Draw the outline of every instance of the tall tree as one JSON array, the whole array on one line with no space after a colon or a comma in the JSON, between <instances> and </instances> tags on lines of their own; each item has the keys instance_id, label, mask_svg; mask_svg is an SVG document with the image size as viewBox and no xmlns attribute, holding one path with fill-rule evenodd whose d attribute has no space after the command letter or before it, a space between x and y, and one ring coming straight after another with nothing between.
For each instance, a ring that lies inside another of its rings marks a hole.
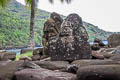
<instances>
[{"instance_id":1,"label":"tall tree","mask_svg":"<svg viewBox=\"0 0 120 80\"><path fill-rule=\"evenodd\" d=\"M38 0L25 0L27 6L28 5L30 8L31 6L31 12L30 25L30 43L29 47L32 48L35 46L34 39L34 31L35 17L35 7L37 6ZM0 5L1 7L5 7L6 5L7 4L11 1L9 0L0 0ZM72 0L59 0L62 2L66 1L68 3L72 2L70 1ZM52 3L55 1L53 0L48 0Z\"/></svg>"},{"instance_id":2,"label":"tall tree","mask_svg":"<svg viewBox=\"0 0 120 80\"><path fill-rule=\"evenodd\" d=\"M31 7L31 12L30 25L30 43L29 47L32 48L34 48L35 45L34 40L34 31L35 17L35 5L36 7L35 1L39 2L37 1L39 0L25 0L27 4Z\"/></svg>"}]
</instances>

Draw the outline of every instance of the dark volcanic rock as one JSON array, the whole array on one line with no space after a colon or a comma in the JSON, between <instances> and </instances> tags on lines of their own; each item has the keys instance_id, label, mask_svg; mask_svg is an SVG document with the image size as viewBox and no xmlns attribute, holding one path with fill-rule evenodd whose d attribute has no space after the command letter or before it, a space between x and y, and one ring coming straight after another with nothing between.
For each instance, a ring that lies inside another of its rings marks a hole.
<instances>
[{"instance_id":1,"label":"dark volcanic rock","mask_svg":"<svg viewBox=\"0 0 120 80\"><path fill-rule=\"evenodd\" d=\"M102 42L103 41L97 38L95 38L94 43L98 43L100 47L104 47L106 45Z\"/></svg>"},{"instance_id":2,"label":"dark volcanic rock","mask_svg":"<svg viewBox=\"0 0 120 80\"><path fill-rule=\"evenodd\" d=\"M33 55L37 55L38 54L42 56L43 55L42 51L43 53L43 48L36 48L38 49L34 49L33 54Z\"/></svg>"},{"instance_id":3,"label":"dark volcanic rock","mask_svg":"<svg viewBox=\"0 0 120 80\"><path fill-rule=\"evenodd\" d=\"M43 68L39 69L27 69L20 71L16 72L15 77L16 75L16 80L75 80L76 79L76 75L69 73L63 72L53 71L45 69L41 69Z\"/></svg>"},{"instance_id":4,"label":"dark volcanic rock","mask_svg":"<svg viewBox=\"0 0 120 80\"><path fill-rule=\"evenodd\" d=\"M43 53L47 55L49 55L48 46L49 45L54 44L55 41L53 40L56 40L59 36L60 31L62 22L63 22L63 20L60 16L60 15L54 12L53 12L50 17L50 19L49 19L45 22L43 30L44 34L42 38L43 49Z\"/></svg>"},{"instance_id":5,"label":"dark volcanic rock","mask_svg":"<svg viewBox=\"0 0 120 80\"><path fill-rule=\"evenodd\" d=\"M88 38L88 35L84 26L83 26L81 17L80 17L76 14L70 14L63 22L61 26L61 30L58 40L53 40L54 43L51 43L49 46L49 52L51 56L51 60L58 60L56 61L62 60L66 60L71 61L79 59L90 59L91 57L91 49L89 43L87 42Z\"/></svg>"},{"instance_id":6,"label":"dark volcanic rock","mask_svg":"<svg viewBox=\"0 0 120 80\"><path fill-rule=\"evenodd\" d=\"M59 32L60 32L62 21L63 23L63 20L59 14L54 12L52 13L51 14L50 18L54 20L57 26L56 30Z\"/></svg>"},{"instance_id":7,"label":"dark volcanic rock","mask_svg":"<svg viewBox=\"0 0 120 80\"><path fill-rule=\"evenodd\" d=\"M33 55L32 57L32 61L36 61L41 59L39 58L41 58L39 54L37 55Z\"/></svg>"},{"instance_id":8,"label":"dark volcanic rock","mask_svg":"<svg viewBox=\"0 0 120 80\"><path fill-rule=\"evenodd\" d=\"M70 64L75 65L78 67L78 68L92 65L112 65L110 64L116 65L120 65L120 63L118 61L106 60L76 60L74 61Z\"/></svg>"},{"instance_id":9,"label":"dark volcanic rock","mask_svg":"<svg viewBox=\"0 0 120 80\"><path fill-rule=\"evenodd\" d=\"M13 77L15 72L16 72L23 63L23 61L12 62L8 62L2 61L0 63L0 80L12 80Z\"/></svg>"},{"instance_id":10,"label":"dark volcanic rock","mask_svg":"<svg viewBox=\"0 0 120 80\"><path fill-rule=\"evenodd\" d=\"M1 53L0 54L0 61L4 61L11 60L15 60L16 56L16 53L14 52L3 52Z\"/></svg>"},{"instance_id":11,"label":"dark volcanic rock","mask_svg":"<svg viewBox=\"0 0 120 80\"><path fill-rule=\"evenodd\" d=\"M104 56L96 51L92 51L92 59L104 59Z\"/></svg>"},{"instance_id":12,"label":"dark volcanic rock","mask_svg":"<svg viewBox=\"0 0 120 80\"><path fill-rule=\"evenodd\" d=\"M120 34L113 34L109 36L107 40L108 40L108 45L111 47L116 47L120 45Z\"/></svg>"},{"instance_id":13,"label":"dark volcanic rock","mask_svg":"<svg viewBox=\"0 0 120 80\"><path fill-rule=\"evenodd\" d=\"M77 73L77 80L120 80L120 65L91 65L93 66L88 66L79 68L78 72Z\"/></svg>"},{"instance_id":14,"label":"dark volcanic rock","mask_svg":"<svg viewBox=\"0 0 120 80\"><path fill-rule=\"evenodd\" d=\"M64 71L67 67L69 64L67 61L33 61L33 62L43 68L49 69L52 70L60 70Z\"/></svg>"},{"instance_id":15,"label":"dark volcanic rock","mask_svg":"<svg viewBox=\"0 0 120 80\"><path fill-rule=\"evenodd\" d=\"M41 56L45 55L43 53L43 48L38 48L34 50L33 53L32 60L35 61L40 60Z\"/></svg>"},{"instance_id":16,"label":"dark volcanic rock","mask_svg":"<svg viewBox=\"0 0 120 80\"><path fill-rule=\"evenodd\" d=\"M95 43L91 44L92 51L93 50L95 51L100 50L100 47L98 43Z\"/></svg>"},{"instance_id":17,"label":"dark volcanic rock","mask_svg":"<svg viewBox=\"0 0 120 80\"><path fill-rule=\"evenodd\" d=\"M118 54L114 55L114 56L110 58L111 60L120 61L120 54Z\"/></svg>"}]
</instances>

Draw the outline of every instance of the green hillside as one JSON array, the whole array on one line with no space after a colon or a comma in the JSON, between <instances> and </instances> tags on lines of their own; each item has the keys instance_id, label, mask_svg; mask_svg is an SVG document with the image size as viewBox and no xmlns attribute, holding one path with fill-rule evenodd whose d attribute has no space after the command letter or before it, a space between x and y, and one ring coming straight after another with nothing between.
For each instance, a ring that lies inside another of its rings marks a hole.
<instances>
[{"instance_id":1,"label":"green hillside","mask_svg":"<svg viewBox=\"0 0 120 80\"><path fill-rule=\"evenodd\" d=\"M30 9L17 2L14 0L12 0L11 4L7 7L6 6L5 10L0 9L0 48L4 46L4 47L15 46L27 46L29 41L29 31L30 15ZM35 36L34 40L36 45L41 45L42 36L43 32L42 31L44 22L49 18L50 14L49 12L42 10L38 9L39 10L36 10L35 27ZM98 27L86 22L84 22L84 24L89 34L90 40L90 41L94 40L95 37L105 40L106 40L107 37L111 34L113 33L109 32L106 32L98 28Z\"/></svg>"}]
</instances>

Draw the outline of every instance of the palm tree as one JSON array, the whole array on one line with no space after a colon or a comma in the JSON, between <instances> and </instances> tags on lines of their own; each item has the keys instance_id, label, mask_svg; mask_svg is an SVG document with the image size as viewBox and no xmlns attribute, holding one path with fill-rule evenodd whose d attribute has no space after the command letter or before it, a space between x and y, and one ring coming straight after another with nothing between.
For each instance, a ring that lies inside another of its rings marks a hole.
<instances>
[{"instance_id":1,"label":"palm tree","mask_svg":"<svg viewBox=\"0 0 120 80\"><path fill-rule=\"evenodd\" d=\"M29 47L32 48L34 48L35 44L34 41L34 31L35 17L35 7L37 6L38 0L25 0L27 6L31 7L31 13L30 26L30 43ZM5 7L6 5L7 4L11 1L9 0L0 0L0 5L1 7ZM70 1L72 0L60 0L61 2L65 2L64 1L68 3L72 2ZM55 1L53 0L48 0L52 3Z\"/></svg>"},{"instance_id":2,"label":"palm tree","mask_svg":"<svg viewBox=\"0 0 120 80\"><path fill-rule=\"evenodd\" d=\"M38 2L38 0L25 0L26 4L30 6L31 8L31 13L30 26L30 45L29 46L30 48L34 48L35 45L34 40L34 31L35 17L35 5L36 7L35 1Z\"/></svg>"}]
</instances>

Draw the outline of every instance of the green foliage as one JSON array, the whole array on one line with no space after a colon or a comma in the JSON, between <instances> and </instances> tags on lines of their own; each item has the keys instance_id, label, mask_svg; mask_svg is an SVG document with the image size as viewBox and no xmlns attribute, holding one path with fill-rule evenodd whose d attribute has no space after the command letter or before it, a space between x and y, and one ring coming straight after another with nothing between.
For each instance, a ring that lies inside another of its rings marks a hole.
<instances>
[{"instance_id":1,"label":"green foliage","mask_svg":"<svg viewBox=\"0 0 120 80\"><path fill-rule=\"evenodd\" d=\"M29 32L30 16L30 9L27 8L14 0L12 0L10 4L7 8L4 9L6 10L0 10L0 47L3 46L24 46L28 45L29 39ZM35 34L34 40L36 45L41 45L42 41L43 30L44 22L49 18L50 14L51 13L41 10L37 9L39 10L36 10L35 25L35 30L34 34ZM89 23L84 22L84 27L85 25L86 29L88 32L90 39L90 41L93 41L96 37L104 40L111 34L113 33L107 32L106 32L93 25ZM63 15L62 17L64 17Z\"/></svg>"},{"instance_id":2,"label":"green foliage","mask_svg":"<svg viewBox=\"0 0 120 80\"><path fill-rule=\"evenodd\" d=\"M4 8L10 1L11 0L0 0L0 7Z\"/></svg>"},{"instance_id":3,"label":"green foliage","mask_svg":"<svg viewBox=\"0 0 120 80\"><path fill-rule=\"evenodd\" d=\"M32 53L34 52L28 52L23 54L17 55L16 56L15 62L16 61L17 61L22 57L26 56L31 58L33 55Z\"/></svg>"}]
</instances>

